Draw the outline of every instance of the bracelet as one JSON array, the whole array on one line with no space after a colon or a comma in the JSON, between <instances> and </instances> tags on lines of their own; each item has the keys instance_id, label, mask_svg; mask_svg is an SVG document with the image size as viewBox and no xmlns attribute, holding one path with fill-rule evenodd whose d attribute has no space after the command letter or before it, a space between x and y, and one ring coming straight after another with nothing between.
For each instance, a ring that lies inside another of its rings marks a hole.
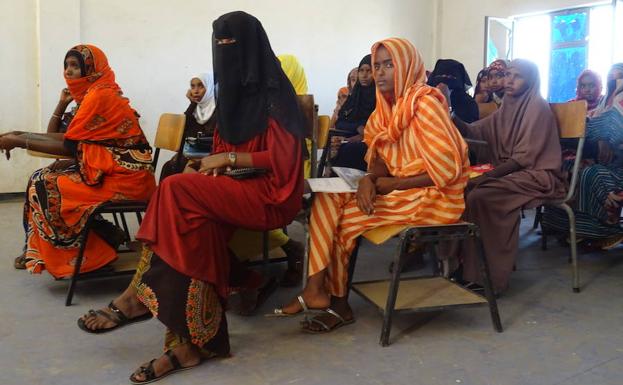
<instances>
[{"instance_id":1,"label":"bracelet","mask_svg":"<svg viewBox=\"0 0 623 385\"><path fill-rule=\"evenodd\" d=\"M369 172L368 172L364 174L364 177L369 177L367 176L371 177L372 181L375 182L376 182L376 181L378 177L373 173Z\"/></svg>"},{"instance_id":2,"label":"bracelet","mask_svg":"<svg viewBox=\"0 0 623 385\"><path fill-rule=\"evenodd\" d=\"M29 138L26 138L26 148L28 151L29 147Z\"/></svg>"},{"instance_id":3,"label":"bracelet","mask_svg":"<svg viewBox=\"0 0 623 385\"><path fill-rule=\"evenodd\" d=\"M60 118L62 117L54 113L52 114L52 118L62 119Z\"/></svg>"}]
</instances>

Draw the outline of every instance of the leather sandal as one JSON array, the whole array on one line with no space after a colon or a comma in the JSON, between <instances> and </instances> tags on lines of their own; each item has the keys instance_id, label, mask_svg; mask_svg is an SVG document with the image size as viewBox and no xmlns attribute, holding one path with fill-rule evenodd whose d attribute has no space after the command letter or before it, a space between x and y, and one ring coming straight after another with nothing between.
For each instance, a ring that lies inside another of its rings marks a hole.
<instances>
[{"instance_id":1,"label":"leather sandal","mask_svg":"<svg viewBox=\"0 0 623 385\"><path fill-rule=\"evenodd\" d=\"M265 315L268 317L293 317L301 315L316 314L324 312L324 309L310 309L306 304L301 294L296 297L301 306L302 310L294 313L285 313L282 308L275 308L272 313Z\"/></svg>"},{"instance_id":2,"label":"leather sandal","mask_svg":"<svg viewBox=\"0 0 623 385\"><path fill-rule=\"evenodd\" d=\"M106 312L102 310L97 310L89 309L87 318L101 316L116 324L109 328L95 329L91 329L86 326L85 321L81 318L77 320L78 327L86 332L93 334L100 334L109 332L126 325L151 319L153 316L151 312L148 312L142 315L132 318L127 317L118 307L113 304L112 300L107 307L111 313Z\"/></svg>"},{"instance_id":3,"label":"leather sandal","mask_svg":"<svg viewBox=\"0 0 623 385\"><path fill-rule=\"evenodd\" d=\"M135 372L129 377L130 382L135 385L151 383L155 382L167 376L177 372L186 370L191 369L201 364L201 360L199 364L186 367L182 366L177 358L174 354L172 350L167 350L164 355L167 357L172 367L172 369L164 373L157 377L153 365L156 359L152 359L146 366L142 366ZM136 375L143 374L145 378L144 380L136 380Z\"/></svg>"},{"instance_id":4,"label":"leather sandal","mask_svg":"<svg viewBox=\"0 0 623 385\"><path fill-rule=\"evenodd\" d=\"M325 314L330 315L336 318L338 322L330 326L318 319L318 317L309 318L304 322L302 322L303 326L301 330L306 333L313 334L325 334L335 330L343 326L351 324L355 322L354 317L348 320L344 319L341 315L332 309L327 307L324 312ZM313 324L320 326L323 330L316 330L309 328Z\"/></svg>"}]
</instances>

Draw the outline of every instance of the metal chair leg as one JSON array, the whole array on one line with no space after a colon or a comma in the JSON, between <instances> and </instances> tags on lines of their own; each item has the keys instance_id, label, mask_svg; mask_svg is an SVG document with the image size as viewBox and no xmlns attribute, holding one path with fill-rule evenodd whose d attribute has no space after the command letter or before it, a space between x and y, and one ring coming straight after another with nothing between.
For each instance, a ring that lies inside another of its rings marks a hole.
<instances>
[{"instance_id":1,"label":"metal chair leg","mask_svg":"<svg viewBox=\"0 0 623 385\"><path fill-rule=\"evenodd\" d=\"M86 225L81 234L80 239L80 245L74 269L74 273L72 275L70 283L67 294L65 305L67 306L71 306L74 293L77 282L79 276L85 248L87 243L90 223L92 221L88 220Z\"/></svg>"},{"instance_id":2,"label":"metal chair leg","mask_svg":"<svg viewBox=\"0 0 623 385\"><path fill-rule=\"evenodd\" d=\"M575 219L575 215L572 208L566 204L563 203L560 207L562 207L566 212L568 216L569 222L569 244L571 257L572 271L572 288L573 292L578 293L580 292L580 282L578 266L577 257L576 227Z\"/></svg>"},{"instance_id":3,"label":"metal chair leg","mask_svg":"<svg viewBox=\"0 0 623 385\"><path fill-rule=\"evenodd\" d=\"M381 346L385 347L389 345L389 340L391 329L392 319L399 287L401 270L402 270L402 261L408 242L407 234L403 233L401 236L399 246L397 247L396 254L394 258L394 267L390 284L385 310L383 316L383 323L380 341Z\"/></svg>"},{"instance_id":4,"label":"metal chair leg","mask_svg":"<svg viewBox=\"0 0 623 385\"><path fill-rule=\"evenodd\" d=\"M494 328L497 332L503 332L503 329L500 318L497 303L491 282L489 269L482 241L480 237L479 230L477 230L472 235L475 239L477 243L480 268L483 279L483 284L485 291L485 296L488 302L491 317Z\"/></svg>"},{"instance_id":5,"label":"metal chair leg","mask_svg":"<svg viewBox=\"0 0 623 385\"><path fill-rule=\"evenodd\" d=\"M533 229L535 229L536 230L541 222L542 218L542 214L543 206L538 206L536 209L536 211L533 225Z\"/></svg>"}]
</instances>

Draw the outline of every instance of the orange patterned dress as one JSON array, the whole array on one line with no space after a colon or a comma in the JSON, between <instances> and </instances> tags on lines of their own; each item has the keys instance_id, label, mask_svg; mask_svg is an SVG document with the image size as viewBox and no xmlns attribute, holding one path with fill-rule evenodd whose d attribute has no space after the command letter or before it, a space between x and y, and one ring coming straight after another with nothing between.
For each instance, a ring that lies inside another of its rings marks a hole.
<instances>
[{"instance_id":1,"label":"orange patterned dress","mask_svg":"<svg viewBox=\"0 0 623 385\"><path fill-rule=\"evenodd\" d=\"M33 175L27 192L28 198L26 216L28 222L26 251L27 267L33 273L39 273L44 269L57 278L72 276L79 246L78 238L90 214L104 202L112 200L147 200L156 188L151 161L151 149L139 125L138 116L122 93L102 51L92 45L79 45L69 51L81 56L84 76L78 79L66 79L70 91L79 108L64 137L66 144L75 147L76 165L62 170L40 169ZM81 272L92 271L105 265L116 259L116 250L95 233L90 232L87 242Z\"/></svg>"}]
</instances>

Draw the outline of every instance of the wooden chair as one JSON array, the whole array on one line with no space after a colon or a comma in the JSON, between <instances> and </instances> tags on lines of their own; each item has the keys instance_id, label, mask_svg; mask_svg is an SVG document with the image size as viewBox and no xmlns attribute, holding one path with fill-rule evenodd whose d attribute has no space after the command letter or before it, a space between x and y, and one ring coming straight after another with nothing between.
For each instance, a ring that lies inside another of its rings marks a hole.
<instances>
[{"instance_id":1,"label":"wooden chair","mask_svg":"<svg viewBox=\"0 0 623 385\"><path fill-rule=\"evenodd\" d=\"M65 305L70 307L78 280L82 280L134 274L139 257L140 250L136 251L127 248L118 251L120 257L109 266L90 272L84 273L80 272L86 241L96 217L105 214L112 215L116 225L121 227L125 233L126 243L132 240L125 215L126 213L135 213L139 225L142 220L142 214L147 208L148 201L110 201L102 204L90 215L84 228L79 236L80 246L76 260L75 268L69 285ZM185 125L185 115L165 113L160 116L154 144L155 150L153 155L152 166L156 169L161 148L176 152L180 147Z\"/></svg>"},{"instance_id":2,"label":"wooden chair","mask_svg":"<svg viewBox=\"0 0 623 385\"><path fill-rule=\"evenodd\" d=\"M572 269L572 288L573 292L580 293L580 283L577 259L576 229L574 212L569 203L573 200L579 176L579 171L585 139L587 108L586 101L573 101L564 103L551 103L550 106L556 118L561 139L577 139L578 143L569 186L566 196L560 200L550 200L545 202L544 206L550 206L559 208L564 210L567 214L569 222L569 237L570 257ZM544 229L542 229L542 244L544 249L546 249L547 239L547 235Z\"/></svg>"}]
</instances>

